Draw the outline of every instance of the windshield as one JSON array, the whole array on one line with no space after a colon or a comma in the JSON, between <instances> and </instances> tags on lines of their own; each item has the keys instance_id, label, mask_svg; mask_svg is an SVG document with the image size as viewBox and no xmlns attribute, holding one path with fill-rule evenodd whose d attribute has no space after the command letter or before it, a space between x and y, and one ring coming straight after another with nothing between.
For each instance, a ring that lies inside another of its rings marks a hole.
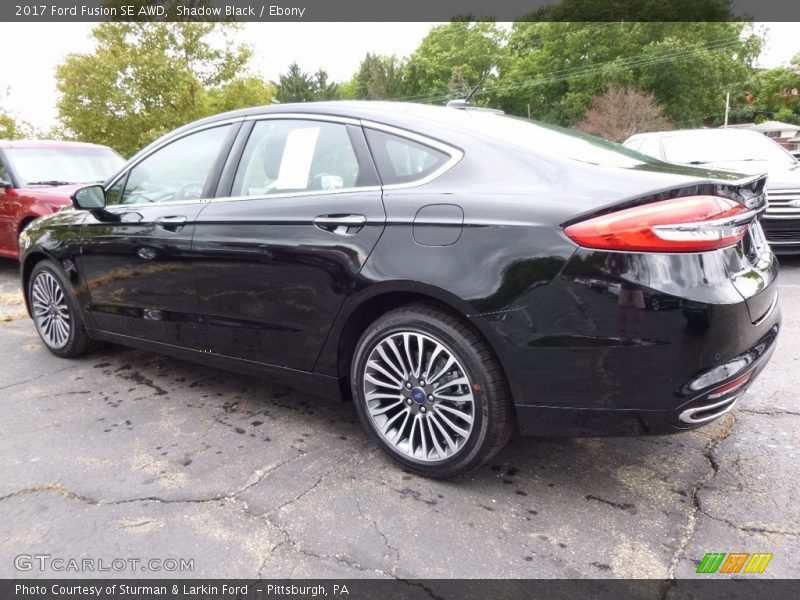
<instances>
[{"instance_id":1,"label":"windshield","mask_svg":"<svg viewBox=\"0 0 800 600\"><path fill-rule=\"evenodd\" d=\"M791 167L795 161L793 157L776 143L760 133L747 131L725 130L708 130L665 136L661 139L666 161L688 164L718 163L752 161L766 162L776 166Z\"/></svg>"},{"instance_id":2,"label":"windshield","mask_svg":"<svg viewBox=\"0 0 800 600\"><path fill-rule=\"evenodd\" d=\"M59 185L73 183L98 182L103 181L121 167L124 161L120 156L108 148L98 147L62 147L58 148L10 148L6 150L6 156L21 180L21 186L32 185Z\"/></svg>"}]
</instances>

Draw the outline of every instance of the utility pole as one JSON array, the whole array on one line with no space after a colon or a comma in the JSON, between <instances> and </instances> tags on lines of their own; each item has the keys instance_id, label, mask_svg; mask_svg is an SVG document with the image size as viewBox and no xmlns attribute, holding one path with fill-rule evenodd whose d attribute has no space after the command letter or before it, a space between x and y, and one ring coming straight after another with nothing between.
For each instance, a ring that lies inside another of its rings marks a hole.
<instances>
[{"instance_id":1,"label":"utility pole","mask_svg":"<svg viewBox=\"0 0 800 600\"><path fill-rule=\"evenodd\" d=\"M728 124L729 114L730 96L730 94L729 90L726 94L725 114L724 123L724 128L727 128Z\"/></svg>"}]
</instances>

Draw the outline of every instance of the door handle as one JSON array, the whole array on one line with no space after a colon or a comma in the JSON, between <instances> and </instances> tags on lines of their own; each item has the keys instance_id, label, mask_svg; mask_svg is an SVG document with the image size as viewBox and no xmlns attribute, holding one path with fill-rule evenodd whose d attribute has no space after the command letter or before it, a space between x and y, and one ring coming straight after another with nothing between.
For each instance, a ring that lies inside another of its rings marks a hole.
<instances>
[{"instance_id":1,"label":"door handle","mask_svg":"<svg viewBox=\"0 0 800 600\"><path fill-rule=\"evenodd\" d=\"M186 216L175 215L173 216L165 216L159 217L154 221L157 225L169 231L175 232L181 229L186 224L187 220Z\"/></svg>"},{"instance_id":2,"label":"door handle","mask_svg":"<svg viewBox=\"0 0 800 600\"><path fill-rule=\"evenodd\" d=\"M367 220L365 216L352 214L353 215L322 215L314 219L314 225L321 229L335 233L345 235L352 234L364 226ZM357 228L356 231L351 231L350 228Z\"/></svg>"}]
</instances>

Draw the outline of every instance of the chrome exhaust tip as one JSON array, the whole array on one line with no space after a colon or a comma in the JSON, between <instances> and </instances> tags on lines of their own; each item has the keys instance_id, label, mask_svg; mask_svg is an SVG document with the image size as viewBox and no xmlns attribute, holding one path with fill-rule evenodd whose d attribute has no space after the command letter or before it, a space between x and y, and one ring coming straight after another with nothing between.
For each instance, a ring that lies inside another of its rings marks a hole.
<instances>
[{"instance_id":1,"label":"chrome exhaust tip","mask_svg":"<svg viewBox=\"0 0 800 600\"><path fill-rule=\"evenodd\" d=\"M734 408L739 396L734 396L715 403L697 406L685 410L680 413L678 417L680 421L689 424L699 424L708 422L718 418Z\"/></svg>"}]
</instances>

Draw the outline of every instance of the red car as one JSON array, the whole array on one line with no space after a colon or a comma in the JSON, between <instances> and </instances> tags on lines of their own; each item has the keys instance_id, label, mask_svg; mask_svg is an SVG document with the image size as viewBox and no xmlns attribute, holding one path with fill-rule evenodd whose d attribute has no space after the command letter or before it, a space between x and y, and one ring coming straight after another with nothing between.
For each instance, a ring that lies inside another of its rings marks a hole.
<instances>
[{"instance_id":1,"label":"red car","mask_svg":"<svg viewBox=\"0 0 800 600\"><path fill-rule=\"evenodd\" d=\"M88 182L102 182L120 168L124 162L121 156L106 146L84 143L34 140L30 141L0 141L0 257L18 258L18 235L35 219L52 213L71 203L70 196L75 189Z\"/></svg>"}]
</instances>

